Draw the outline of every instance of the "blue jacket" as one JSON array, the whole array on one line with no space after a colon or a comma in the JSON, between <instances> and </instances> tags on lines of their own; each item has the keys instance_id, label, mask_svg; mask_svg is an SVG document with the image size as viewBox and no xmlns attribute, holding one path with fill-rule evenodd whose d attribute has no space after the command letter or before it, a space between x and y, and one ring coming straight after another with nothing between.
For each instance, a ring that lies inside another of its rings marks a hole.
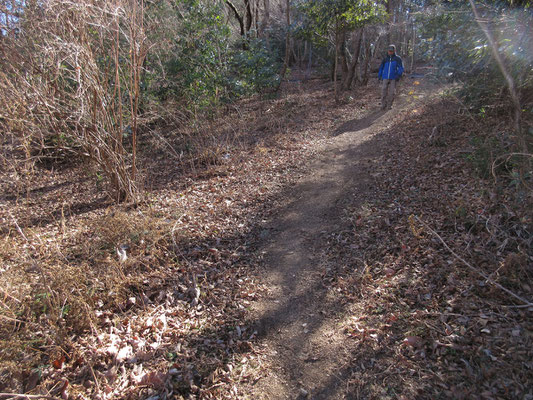
<instances>
[{"instance_id":1,"label":"blue jacket","mask_svg":"<svg viewBox=\"0 0 533 400\"><path fill-rule=\"evenodd\" d=\"M395 80L399 79L402 75L404 71L403 64L401 59L398 55L394 54L393 56L386 56L382 62L379 70L378 77L380 79L386 79Z\"/></svg>"}]
</instances>

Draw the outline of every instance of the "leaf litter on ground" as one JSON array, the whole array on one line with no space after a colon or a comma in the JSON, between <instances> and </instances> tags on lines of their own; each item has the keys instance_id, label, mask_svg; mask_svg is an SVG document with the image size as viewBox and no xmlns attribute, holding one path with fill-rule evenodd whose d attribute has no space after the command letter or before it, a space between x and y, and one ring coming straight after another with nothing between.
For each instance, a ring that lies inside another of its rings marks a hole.
<instances>
[{"instance_id":1,"label":"leaf litter on ground","mask_svg":"<svg viewBox=\"0 0 533 400\"><path fill-rule=\"evenodd\" d=\"M2 286L10 290L1 296L2 329L0 392L22 393L55 397L108 399L121 398L235 398L239 392L239 383L250 379L261 364L253 343L256 335L246 317L248 307L264 290L253 276L257 260L253 248L263 220L282 187L299 176L305 160L315 149L332 125L333 118L317 122L312 106L323 105L328 93L289 92L283 99L273 99L267 116L257 102L243 102L247 117L235 127L235 115L222 117L218 125L221 132L230 128L235 131L235 146L227 148L224 156L209 163L190 168L165 157L154 157L148 148L142 159L148 186L146 200L136 207L114 206L102 196L98 180L78 178L85 175L86 165L74 163L52 170L37 166L24 182L8 172L2 176L3 190L0 217L4 227L1 238ZM327 114L334 113L333 101L328 102ZM310 119L309 126L295 120Z\"/></svg>"},{"instance_id":2,"label":"leaf litter on ground","mask_svg":"<svg viewBox=\"0 0 533 400\"><path fill-rule=\"evenodd\" d=\"M357 398L430 398L487 399L533 398L532 310L470 269L447 249L427 227L431 227L453 251L494 282L531 301L533 296L529 282L533 276L532 231L532 195L517 201L516 189L506 184L496 186L492 181L479 178L467 156L475 152L468 139L490 131L492 120L479 127L452 98L444 98L427 105L380 136L383 154L366 166L376 188L374 198L360 199L355 192L344 211L344 224L338 231L326 233L329 244L323 255L325 268L324 281L349 307L352 318L345 322L345 333L353 342L347 395ZM436 126L440 130L439 143L431 142L430 137Z\"/></svg>"},{"instance_id":3,"label":"leaf litter on ground","mask_svg":"<svg viewBox=\"0 0 533 400\"><path fill-rule=\"evenodd\" d=\"M4 228L1 239L2 281L11 289L2 296L1 391L74 398L244 398L243 383L259 380L265 355L255 346L256 335L247 316L248 306L266 291L253 275L262 257L254 252L264 222L280 200L281 190L305 172L305 160L315 154L338 123L359 108L364 114L377 95L371 90L356 101L335 106L326 85L318 86L289 91L283 99L271 100L266 112L252 100L241 105L247 116L235 126L235 116L221 117L217 125L221 131L237 130L237 142L211 164L188 169L168 157L145 156L148 189L146 202L133 210L109 204L92 181L79 179L83 164L57 170L36 169L27 188L10 174L2 177L5 193L0 214ZM524 251L532 220L527 207L509 208L514 195L508 190L495 194L490 182L478 178L462 155L474 153L464 133L481 129L447 98L417 108L416 112L397 116L395 125L378 137L387 152L365 165L375 182L375 198L359 200L354 192L353 203L346 205L344 223L336 232L324 232L324 281L351 310L345 325L346 336L353 344L346 394L366 398L532 398L531 310L508 307L514 301L470 273L410 216L418 216L432 226L455 250L499 282L531 299L531 254ZM127 259L119 262L115 249L127 244Z\"/></svg>"}]
</instances>

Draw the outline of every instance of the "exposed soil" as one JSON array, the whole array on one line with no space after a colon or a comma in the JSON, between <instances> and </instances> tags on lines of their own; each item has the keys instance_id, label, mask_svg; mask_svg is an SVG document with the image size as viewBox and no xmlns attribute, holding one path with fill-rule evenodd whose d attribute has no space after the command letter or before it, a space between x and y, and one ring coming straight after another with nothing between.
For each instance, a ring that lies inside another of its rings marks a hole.
<instances>
[{"instance_id":1,"label":"exposed soil","mask_svg":"<svg viewBox=\"0 0 533 400\"><path fill-rule=\"evenodd\" d=\"M404 89L391 110L381 111L377 102L362 115L346 120L330 133L332 138L308 164L304 176L284 193L284 199L264 228L260 248L263 260L262 280L268 289L268 296L255 304L253 314L258 319L257 328L265 356L264 376L255 385L251 398L268 399L302 398L325 399L344 398L347 379L345 367L349 360L347 348L351 345L341 327L346 311L339 299L322 281L328 267L323 261L323 251L329 246L327 239L328 235L339 230L346 205L361 204L375 197L376 188L369 170L362 167L378 158L387 150L387 138L379 135L395 124L402 114L417 108L441 91L438 87L422 80L415 86L412 80L408 84L410 88L416 88L416 101L406 95L409 90Z\"/></svg>"}]
</instances>

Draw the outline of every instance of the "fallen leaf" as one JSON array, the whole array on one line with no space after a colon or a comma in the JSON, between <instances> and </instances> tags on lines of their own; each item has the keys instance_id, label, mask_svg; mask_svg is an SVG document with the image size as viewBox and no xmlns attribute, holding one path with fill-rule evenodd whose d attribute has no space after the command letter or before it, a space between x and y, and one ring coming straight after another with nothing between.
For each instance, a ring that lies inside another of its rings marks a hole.
<instances>
[{"instance_id":1,"label":"fallen leaf","mask_svg":"<svg viewBox=\"0 0 533 400\"><path fill-rule=\"evenodd\" d=\"M391 268L385 268L384 271L385 275L390 278L391 277L395 275L396 272L397 271Z\"/></svg>"},{"instance_id":2,"label":"fallen leaf","mask_svg":"<svg viewBox=\"0 0 533 400\"><path fill-rule=\"evenodd\" d=\"M145 386L162 387L164 384L167 377L166 373L155 371L151 371L135 379L135 383L140 386Z\"/></svg>"},{"instance_id":3,"label":"fallen leaf","mask_svg":"<svg viewBox=\"0 0 533 400\"><path fill-rule=\"evenodd\" d=\"M63 365L66 360L66 359L65 355L62 355L59 359L55 360L52 362L52 366L56 369L61 369Z\"/></svg>"},{"instance_id":4,"label":"fallen leaf","mask_svg":"<svg viewBox=\"0 0 533 400\"><path fill-rule=\"evenodd\" d=\"M25 391L28 392L34 389L37 385L41 377L41 372L38 370L34 370L29 376L26 381L25 386Z\"/></svg>"},{"instance_id":5,"label":"fallen leaf","mask_svg":"<svg viewBox=\"0 0 533 400\"><path fill-rule=\"evenodd\" d=\"M63 385L61 389L61 397L63 400L67 400L68 399L68 395L67 390L69 384L68 380L65 379Z\"/></svg>"}]
</instances>

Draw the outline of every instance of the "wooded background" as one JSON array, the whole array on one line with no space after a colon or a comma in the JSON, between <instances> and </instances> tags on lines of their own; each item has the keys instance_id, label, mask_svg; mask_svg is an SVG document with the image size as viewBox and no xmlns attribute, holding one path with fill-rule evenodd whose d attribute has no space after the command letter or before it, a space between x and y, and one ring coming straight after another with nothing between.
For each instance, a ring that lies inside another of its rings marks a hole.
<instances>
[{"instance_id":1,"label":"wooded background","mask_svg":"<svg viewBox=\"0 0 533 400\"><path fill-rule=\"evenodd\" d=\"M417 62L434 65L436 77L462 82L461 96L477 110L493 111L514 107L516 152L528 154L527 132L522 132L522 103L531 102L533 48L530 39L532 16L529 1L482 2L393 0L386 1L338 0L278 1L274 0L204 1L200 0L30 1L4 0L0 3L0 132L3 144L2 167L19 171L47 158L60 158L74 155L91 159L108 183L110 194L118 201L135 198L138 192L136 160L139 135L149 126L168 122L187 124L196 119L209 118L238 98L257 94L268 96L278 91L283 79L304 79L329 75L334 83L336 99L344 92L371 84L387 45L395 43L408 75L416 72Z\"/></svg>"}]
</instances>

